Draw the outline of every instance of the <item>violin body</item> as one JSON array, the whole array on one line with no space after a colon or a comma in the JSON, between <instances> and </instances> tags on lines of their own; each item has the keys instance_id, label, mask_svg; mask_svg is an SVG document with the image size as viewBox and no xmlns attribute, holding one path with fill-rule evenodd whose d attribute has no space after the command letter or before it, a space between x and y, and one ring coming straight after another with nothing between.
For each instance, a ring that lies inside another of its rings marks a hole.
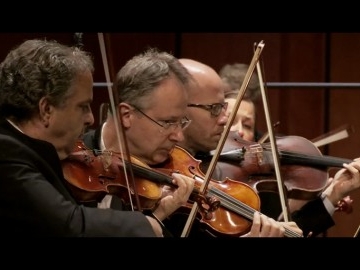
<instances>
[{"instance_id":1,"label":"violin body","mask_svg":"<svg viewBox=\"0 0 360 270\"><path fill-rule=\"evenodd\" d=\"M289 198L309 200L319 195L326 185L328 177L327 166L320 165L316 163L316 157L321 157L322 155L318 148L309 141L302 137L295 136L276 137L276 142L279 152L280 169L283 180L287 189L287 194ZM236 136L235 134L230 134L229 138L226 142L223 152L236 149L243 149L243 160L239 163L232 161L226 162L232 165L237 165L238 170L232 175L230 171L226 170L226 174L230 173L228 177L242 181L247 181L259 191L263 189L271 189L269 184L263 184L264 188L260 188L261 184L259 179L273 179L275 176L274 164L270 145L264 144L258 144L245 141ZM306 164L304 160L300 160L301 157L305 157L305 154L308 159ZM285 152L292 153L291 157L281 154ZM218 161L223 162L221 156Z\"/></svg>"},{"instance_id":2,"label":"violin body","mask_svg":"<svg viewBox=\"0 0 360 270\"><path fill-rule=\"evenodd\" d=\"M258 211L260 208L260 199L256 191L246 184L228 178L221 182L211 180L206 191L206 195L217 197L220 201L220 206L215 210L210 212L198 211L197 220L201 223L202 229L208 231L211 235L218 236L240 236L248 232L251 228L253 211ZM164 164L164 168L176 171L180 173L195 179L195 187L200 188L204 181L204 174L200 169L199 164L202 162L194 158L185 150L180 147L176 146L172 151L168 161ZM182 228L193 206L194 201L190 199L188 202L171 216L170 219L177 219L176 223L180 224ZM233 200L235 201L235 208L241 207L248 208L248 211L252 212L248 218L243 215L233 211L228 207L224 207Z\"/></svg>"},{"instance_id":3,"label":"violin body","mask_svg":"<svg viewBox=\"0 0 360 270\"><path fill-rule=\"evenodd\" d=\"M220 202L220 206L213 211L200 211L197 216L200 225L196 232L200 229L213 236L232 237L237 237L249 232L252 225L253 216L255 212L260 212L260 199L257 193L253 188L246 184L226 177L223 181L216 181L211 178L205 191L206 195L216 197ZM185 150L176 146L171 153L169 160L163 167L175 170L180 170L181 173L195 179L195 184L198 188L204 184L204 174L200 169L201 161L194 158ZM171 216L170 220L174 218L176 222L183 228L185 223L184 217L188 215L194 204L190 199L187 204ZM302 237L302 236L285 227L285 236L290 237Z\"/></svg>"},{"instance_id":4,"label":"violin body","mask_svg":"<svg viewBox=\"0 0 360 270\"><path fill-rule=\"evenodd\" d=\"M276 138L281 175L288 202L289 212L291 213L300 208L307 202L318 197L327 185L329 167L341 167L350 160L326 156L323 156L318 148L308 140L299 136L285 136ZM214 171L213 178L219 180L229 177L234 180L243 182L254 188L259 194L262 203L262 207L261 211L267 215L276 218L281 212L278 184L276 178L272 153L270 144L259 144L255 142L246 141L239 137L237 132L231 131L226 141L222 152L219 157L217 165ZM205 161L203 165L205 170L210 161Z\"/></svg>"},{"instance_id":5,"label":"violin body","mask_svg":"<svg viewBox=\"0 0 360 270\"><path fill-rule=\"evenodd\" d=\"M153 210L156 206L159 200L166 195L164 186L177 189L177 185L173 184L171 174L177 170L162 168L154 169L149 167L134 156L130 156L130 162L124 160L120 153L91 150L86 147L82 141L79 141L76 146L72 154L62 162L62 167L65 180L74 196L78 202L83 203L99 202L108 194L114 195L121 198L125 206L128 205L137 208L133 210ZM207 197L199 193L198 188L194 188L191 196L201 205L200 209L204 212L210 213L218 207L219 202L212 197ZM137 205L133 206L135 199ZM171 192L169 188L166 191ZM94 152L98 153L96 156Z\"/></svg>"},{"instance_id":6,"label":"violin body","mask_svg":"<svg viewBox=\"0 0 360 270\"><path fill-rule=\"evenodd\" d=\"M99 202L103 199L105 195L110 194L118 196L127 204L132 200L135 200L134 195L136 191L139 196L140 205L144 209L152 209L156 204L162 195L162 186L155 182L141 177L136 177L136 185L133 184L125 174L123 164L119 155L111 152L104 152L99 155L95 155L94 152L87 148L81 140L76 145L72 154L66 159L62 161L62 167L65 180L77 201L81 203ZM132 157L132 162L139 162L139 161Z\"/></svg>"}]
</instances>

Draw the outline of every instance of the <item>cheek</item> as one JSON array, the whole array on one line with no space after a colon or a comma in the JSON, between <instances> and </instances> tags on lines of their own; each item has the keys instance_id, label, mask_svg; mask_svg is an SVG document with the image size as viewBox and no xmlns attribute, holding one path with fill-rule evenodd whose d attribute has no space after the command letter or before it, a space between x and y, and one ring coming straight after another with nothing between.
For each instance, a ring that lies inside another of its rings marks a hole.
<instances>
[{"instance_id":1,"label":"cheek","mask_svg":"<svg viewBox=\"0 0 360 270\"><path fill-rule=\"evenodd\" d=\"M200 118L198 117L195 121L194 120L188 128L190 130L194 133L196 133L202 136L204 133L208 133L208 130L212 129L213 125L214 124L210 124L210 122L208 118Z\"/></svg>"},{"instance_id":2,"label":"cheek","mask_svg":"<svg viewBox=\"0 0 360 270\"><path fill-rule=\"evenodd\" d=\"M238 130L238 129L236 125L232 125L230 129L230 131L234 131Z\"/></svg>"},{"instance_id":3,"label":"cheek","mask_svg":"<svg viewBox=\"0 0 360 270\"><path fill-rule=\"evenodd\" d=\"M240 121L237 119L235 119L234 122L233 122L231 127L230 130L233 131L239 130L242 131L242 123L240 119Z\"/></svg>"},{"instance_id":4,"label":"cheek","mask_svg":"<svg viewBox=\"0 0 360 270\"><path fill-rule=\"evenodd\" d=\"M254 133L247 131L245 131L244 134L243 139L247 141L254 141Z\"/></svg>"},{"instance_id":5,"label":"cheek","mask_svg":"<svg viewBox=\"0 0 360 270\"><path fill-rule=\"evenodd\" d=\"M64 115L64 122L70 127L68 128L78 129L83 127L84 123L84 114L74 113L70 115Z\"/></svg>"},{"instance_id":6,"label":"cheek","mask_svg":"<svg viewBox=\"0 0 360 270\"><path fill-rule=\"evenodd\" d=\"M143 149L139 151L147 152L147 153L151 152L162 144L165 139L165 138L156 128L148 126L132 126L130 130L131 133L128 135L131 137L132 143L137 146L135 147L138 149Z\"/></svg>"}]
</instances>

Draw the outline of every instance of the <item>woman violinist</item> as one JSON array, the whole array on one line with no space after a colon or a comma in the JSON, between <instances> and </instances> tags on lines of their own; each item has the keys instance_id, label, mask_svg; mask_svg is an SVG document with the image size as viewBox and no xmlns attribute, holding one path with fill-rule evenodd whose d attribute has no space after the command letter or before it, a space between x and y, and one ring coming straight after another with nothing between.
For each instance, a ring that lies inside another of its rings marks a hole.
<instances>
[{"instance_id":1,"label":"woman violinist","mask_svg":"<svg viewBox=\"0 0 360 270\"><path fill-rule=\"evenodd\" d=\"M329 179L332 183L322 193L322 195L308 202L301 208L292 213L292 220L296 222L304 232L304 235L308 235L311 231L313 236L323 232L335 225L332 216L335 211L339 201L349 194L350 192L359 187L358 179L355 173L352 179L349 174L344 172L344 170L340 170L335 176L335 180ZM259 81L256 73L254 73L251 78L243 99L240 104L235 120L231 128L232 131L237 132L236 135L246 141L259 141L260 135L256 128L256 102L260 93ZM238 63L224 65L218 73L226 85L225 95L225 99L228 103L228 112L232 110L235 101L249 65ZM272 217L277 219L279 215L280 207L274 197L269 193L263 193L261 197L263 205L263 212ZM348 165L344 165L351 173L354 168L349 168Z\"/></svg>"}]
</instances>

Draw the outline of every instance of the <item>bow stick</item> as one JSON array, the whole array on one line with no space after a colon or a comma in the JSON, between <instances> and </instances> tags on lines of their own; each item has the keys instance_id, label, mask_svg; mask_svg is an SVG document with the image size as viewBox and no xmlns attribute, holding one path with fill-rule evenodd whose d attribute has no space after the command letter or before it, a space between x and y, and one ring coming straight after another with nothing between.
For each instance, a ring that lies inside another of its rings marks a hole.
<instances>
[{"instance_id":1,"label":"bow stick","mask_svg":"<svg viewBox=\"0 0 360 270\"><path fill-rule=\"evenodd\" d=\"M268 134L270 141L275 171L277 181L280 200L283 213L284 221L287 222L289 221L289 213L287 200L286 196L284 183L283 183L280 171L279 154L274 134L273 127L269 111L267 95L264 86L264 82L262 76L262 72L259 61L257 64L257 72L260 84L261 93L263 102L266 119Z\"/></svg>"},{"instance_id":2,"label":"bow stick","mask_svg":"<svg viewBox=\"0 0 360 270\"><path fill-rule=\"evenodd\" d=\"M241 86L233 109L230 115L227 123L221 137L216 149L213 155L202 184L199 190L200 193L204 193L207 188L214 170L220 154L222 150L230 130L231 125L233 122L240 104L255 68L255 66L259 59L261 53L265 44L261 41L257 46L257 48L254 53L253 57ZM197 202L194 202L190 213L182 232L181 237L186 237L189 233L196 215L198 208Z\"/></svg>"},{"instance_id":3,"label":"bow stick","mask_svg":"<svg viewBox=\"0 0 360 270\"><path fill-rule=\"evenodd\" d=\"M126 166L127 162L125 160L123 153L127 153L127 158L130 162L131 160L130 156L125 139L125 135L122 127L120 128L120 123L121 123L118 110L115 104L114 95L116 98L117 105L119 100L118 101L117 93L113 93L111 86L110 73L109 71L105 45L103 33L98 33L100 47L104 68L107 85L108 92L110 100L110 104L113 114L116 132L118 143L120 147L121 158L124 165L124 173L128 189L130 205L132 210L134 210L134 206L132 201L131 190L129 182L128 177ZM141 212L141 207L139 197L136 191L135 184L135 180L133 172L131 166L128 166L134 189L135 196L137 208ZM123 143L125 146L125 152L123 150ZM120 134L120 130L122 131L122 137ZM123 137L124 141L121 140Z\"/></svg>"}]
</instances>

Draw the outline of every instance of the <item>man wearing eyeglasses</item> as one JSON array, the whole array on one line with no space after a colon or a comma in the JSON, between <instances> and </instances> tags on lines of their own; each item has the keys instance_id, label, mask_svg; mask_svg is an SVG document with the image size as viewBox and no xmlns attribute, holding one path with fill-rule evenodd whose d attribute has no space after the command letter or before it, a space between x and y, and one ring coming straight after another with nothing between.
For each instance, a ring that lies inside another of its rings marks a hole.
<instances>
[{"instance_id":1,"label":"man wearing eyeglasses","mask_svg":"<svg viewBox=\"0 0 360 270\"><path fill-rule=\"evenodd\" d=\"M105 122L96 130L89 131L83 138L84 142L89 148L119 153L123 153L123 157L127 159L126 152L143 163L144 167L156 165L163 162L169 158L169 153L177 143L184 139L183 131L191 122L186 116L186 108L188 101L187 86L192 77L175 57L170 54L153 49L149 49L143 53L135 56L126 63L117 74L114 84L114 90L117 94L119 100L116 100L115 108L109 111ZM161 221L187 202L188 199L194 188L194 179L174 172L171 176L173 178L172 182L177 188L166 187L167 193L158 201L153 209L145 209L146 214L156 219L161 225L165 236L169 235ZM126 194L123 189L118 193L115 186L115 190L105 197L96 206L100 208L111 208L129 210L133 207L137 208L136 196L132 197L132 201L126 201L126 196L122 197L121 194ZM138 193L140 202L150 200L152 195L156 198L157 190L153 186L143 185L145 197ZM133 187L130 176L132 172L128 171L130 186Z\"/></svg>"},{"instance_id":2,"label":"man wearing eyeglasses","mask_svg":"<svg viewBox=\"0 0 360 270\"><path fill-rule=\"evenodd\" d=\"M189 151L196 159L201 160L211 151L216 149L218 143L225 125L228 119L229 112L225 112L227 107L224 96L224 86L219 80L218 74L210 67L196 61L188 59L180 59L180 62L188 69L195 79L196 83L192 84L189 90L189 101L187 109L188 116L192 121L191 125L184 131L185 141L179 142L179 146ZM359 187L359 171L356 169L359 165L360 159L356 159L350 164L344 164L344 168L339 171L335 176L330 185L324 192L321 198L308 202L298 211L292 213L292 219L306 232L305 236L315 236L325 228L334 224L332 220L328 204L329 203L337 202L351 191ZM166 221L165 225L173 231L178 229L177 224L181 224L179 215L173 215L170 219ZM213 176L216 180L218 174L226 175L226 172L216 167ZM256 235L253 224L250 235ZM195 234L204 235L199 233L201 229L191 231ZM254 216L254 222L260 223L258 217ZM204 174L207 168L205 165L203 169ZM327 196L330 200L325 200ZM200 166L206 163L202 162Z\"/></svg>"},{"instance_id":3,"label":"man wearing eyeglasses","mask_svg":"<svg viewBox=\"0 0 360 270\"><path fill-rule=\"evenodd\" d=\"M224 85L221 79L214 69L208 66L199 62L189 59L180 59L180 61L188 70L195 80L191 82L189 89L189 101L187 105L187 116L192 122L190 126L184 131L184 140L178 142L178 145L190 153L191 155L200 160L199 154L206 153L216 148L221 137L228 119L228 115L226 111L228 105L225 101L224 94ZM250 231L246 236L273 236L271 237L284 236L285 230L283 224L265 216L255 212L253 218L253 222ZM174 235L178 235L181 231L184 224L184 217L176 213L165 221L165 225L171 230ZM205 224L195 221L192 229L190 233L190 237L209 237L209 235L219 236L215 233ZM293 221L285 225L301 235L301 231ZM204 174L207 170L203 170ZM223 236L227 236L226 232Z\"/></svg>"}]
</instances>

